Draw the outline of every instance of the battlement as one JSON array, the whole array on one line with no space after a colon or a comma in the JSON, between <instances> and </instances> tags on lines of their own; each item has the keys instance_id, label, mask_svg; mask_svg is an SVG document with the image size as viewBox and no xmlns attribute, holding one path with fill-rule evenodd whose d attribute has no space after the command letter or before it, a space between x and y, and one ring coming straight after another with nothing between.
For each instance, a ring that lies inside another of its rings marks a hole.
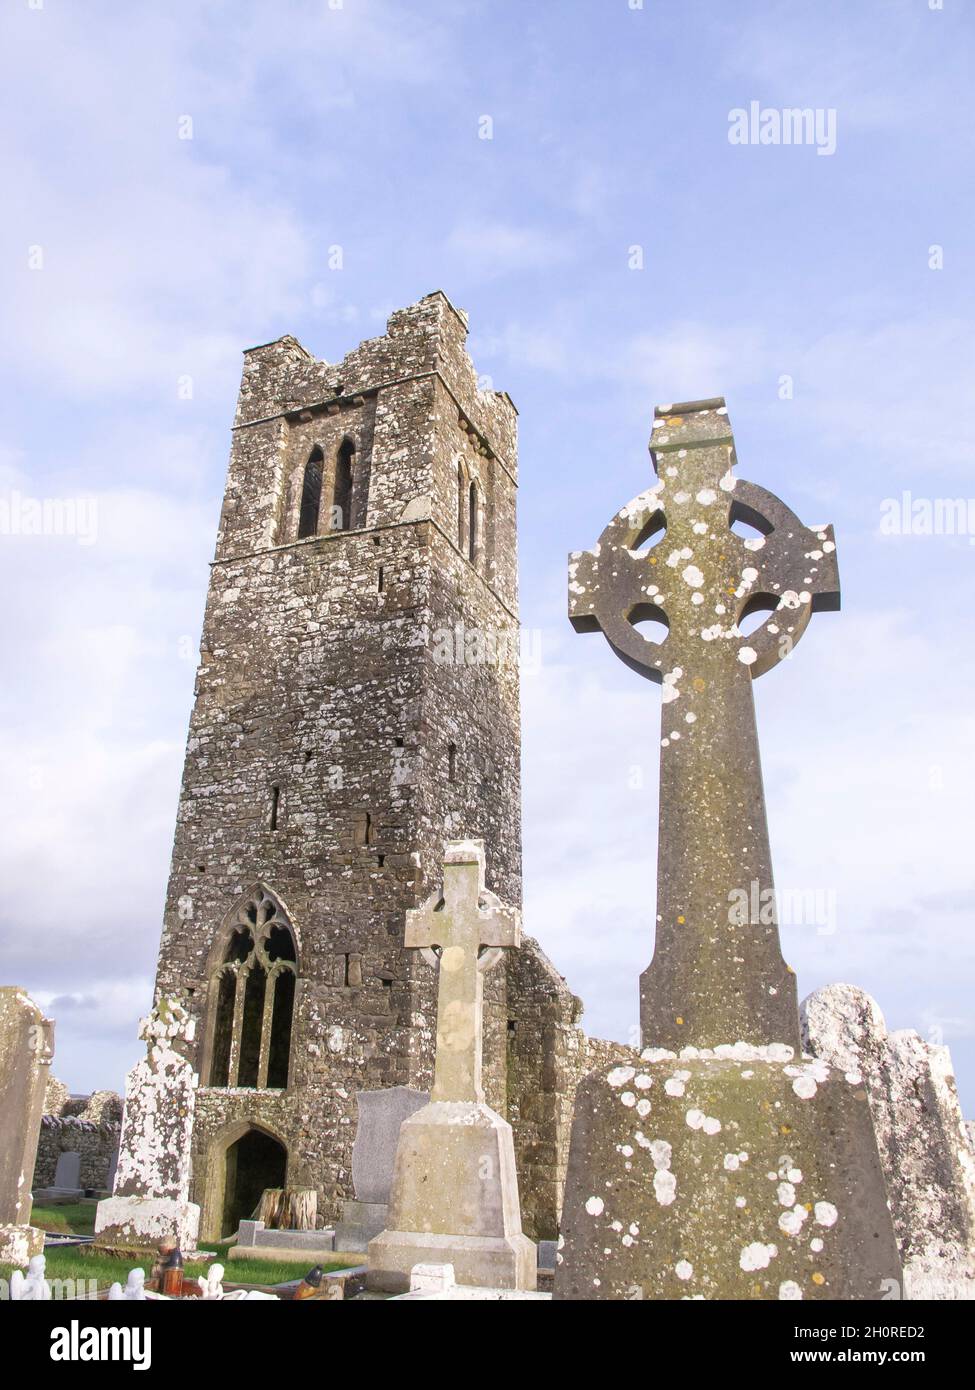
<instances>
[{"instance_id":1,"label":"battlement","mask_svg":"<svg viewBox=\"0 0 975 1390\"><path fill-rule=\"evenodd\" d=\"M313 355L291 334L246 350L234 428L239 429L274 418L296 418L307 412L326 412L405 380L437 376L453 398L467 429L475 433L483 450L497 454L513 474L516 467L516 408L506 392L480 388L475 366L467 351L468 320L465 312L455 307L443 291L437 290L410 306L395 310L388 319L386 334L362 341L335 365Z\"/></svg>"}]
</instances>

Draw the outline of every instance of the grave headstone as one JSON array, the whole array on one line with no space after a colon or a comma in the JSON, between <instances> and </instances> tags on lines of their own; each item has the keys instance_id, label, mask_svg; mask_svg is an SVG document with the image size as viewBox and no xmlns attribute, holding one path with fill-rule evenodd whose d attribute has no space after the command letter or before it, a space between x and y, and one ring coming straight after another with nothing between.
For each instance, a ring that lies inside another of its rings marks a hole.
<instances>
[{"instance_id":1,"label":"grave headstone","mask_svg":"<svg viewBox=\"0 0 975 1390\"><path fill-rule=\"evenodd\" d=\"M0 1133L0 1263L24 1265L43 1250L44 1232L29 1225L32 1205L31 1184L54 1042L54 1026L24 991L15 987L0 987L0 1115L4 1118Z\"/></svg>"},{"instance_id":2,"label":"grave headstone","mask_svg":"<svg viewBox=\"0 0 975 1390\"><path fill-rule=\"evenodd\" d=\"M554 1296L563 1299L881 1299L902 1288L902 1275L863 1077L801 1055L795 976L781 956L751 682L792 654L814 611L838 607L839 585L832 528L807 528L779 498L734 476L734 442L723 399L657 408L651 447L658 482L617 513L592 551L570 556L569 614L578 631L601 630L626 664L662 686L656 946L641 982L642 1059L589 1074L576 1095ZM746 637L738 624L756 612L769 612L765 625ZM745 522L755 533L746 539L731 528ZM659 638L640 630L647 619L656 622Z\"/></svg>"},{"instance_id":3,"label":"grave headstone","mask_svg":"<svg viewBox=\"0 0 975 1390\"><path fill-rule=\"evenodd\" d=\"M183 1252L195 1249L201 1208L189 1201L191 1141L198 1079L195 1071L177 1049L181 1043L193 1041L194 1023L178 1000L161 998L140 1026L140 1037L147 1043L147 1056L128 1073L118 1161L113 1196L98 1203L95 1224L96 1241L106 1245L158 1247L162 1242L175 1242Z\"/></svg>"},{"instance_id":4,"label":"grave headstone","mask_svg":"<svg viewBox=\"0 0 975 1390\"><path fill-rule=\"evenodd\" d=\"M840 1070L861 1073L868 1095L890 1199L894 1228L904 1266L905 1288L910 1298L975 1299L975 1161L962 1115L948 1047L924 1040L913 1030L888 1031L880 1006L864 991L843 983L817 990L804 1001L800 1011L804 1041L809 1051Z\"/></svg>"},{"instance_id":5,"label":"grave headstone","mask_svg":"<svg viewBox=\"0 0 975 1390\"><path fill-rule=\"evenodd\" d=\"M343 1203L341 1220L335 1230L335 1249L346 1251L365 1251L370 1240L385 1229L400 1128L404 1120L430 1102L430 1093L400 1086L377 1091L361 1091L357 1093L358 1123L352 1154L352 1176L355 1198Z\"/></svg>"},{"instance_id":6,"label":"grave headstone","mask_svg":"<svg viewBox=\"0 0 975 1390\"><path fill-rule=\"evenodd\" d=\"M81 1153L76 1151L64 1151L59 1154L56 1166L53 1188L60 1192L80 1192Z\"/></svg>"},{"instance_id":7,"label":"grave headstone","mask_svg":"<svg viewBox=\"0 0 975 1390\"><path fill-rule=\"evenodd\" d=\"M401 1123L389 1204L389 1227L369 1243L369 1288L397 1293L410 1289L410 1272L416 1264L453 1265L458 1284L515 1289L535 1288L536 1249L522 1231L511 1125L485 1104L482 1080L483 973L497 963L503 950L520 944L520 916L485 888L485 861L483 841L448 841L445 854L443 892L435 892L423 907L407 913L405 941L439 969L435 1071L430 1103Z\"/></svg>"}]
</instances>

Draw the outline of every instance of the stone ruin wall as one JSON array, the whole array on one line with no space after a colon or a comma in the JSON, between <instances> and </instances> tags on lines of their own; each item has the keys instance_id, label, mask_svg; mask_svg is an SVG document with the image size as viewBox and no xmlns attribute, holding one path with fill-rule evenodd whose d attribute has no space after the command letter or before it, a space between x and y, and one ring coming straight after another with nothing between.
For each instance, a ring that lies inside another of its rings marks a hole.
<instances>
[{"instance_id":1,"label":"stone ruin wall","mask_svg":"<svg viewBox=\"0 0 975 1390\"><path fill-rule=\"evenodd\" d=\"M35 1191L54 1186L58 1159L62 1152L78 1152L80 1156L79 1187L100 1191L107 1189L111 1164L118 1147L121 1122L122 1100L115 1092L98 1091L87 1097L71 1097L66 1086L52 1076L48 1083L45 1095L45 1112L42 1116L32 1186Z\"/></svg>"}]
</instances>

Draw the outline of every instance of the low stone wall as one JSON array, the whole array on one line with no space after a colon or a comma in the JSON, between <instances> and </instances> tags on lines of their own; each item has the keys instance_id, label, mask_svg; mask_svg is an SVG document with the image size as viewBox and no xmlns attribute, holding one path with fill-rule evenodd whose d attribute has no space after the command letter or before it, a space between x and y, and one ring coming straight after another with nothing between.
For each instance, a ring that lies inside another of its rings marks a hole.
<instances>
[{"instance_id":1,"label":"low stone wall","mask_svg":"<svg viewBox=\"0 0 975 1390\"><path fill-rule=\"evenodd\" d=\"M79 1188L102 1191L108 1189L113 1156L118 1150L122 1104L121 1099L115 1092L99 1091L87 1097L71 1097L64 1084L51 1077L45 1096L46 1112L42 1119L31 1190L37 1191L54 1186L59 1155L76 1151L80 1156Z\"/></svg>"}]
</instances>

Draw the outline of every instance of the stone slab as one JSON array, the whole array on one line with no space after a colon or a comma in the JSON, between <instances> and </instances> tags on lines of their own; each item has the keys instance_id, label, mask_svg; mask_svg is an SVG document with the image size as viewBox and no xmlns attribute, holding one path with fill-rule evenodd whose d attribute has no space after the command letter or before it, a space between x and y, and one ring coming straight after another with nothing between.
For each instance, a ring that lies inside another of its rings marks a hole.
<instances>
[{"instance_id":1,"label":"stone slab","mask_svg":"<svg viewBox=\"0 0 975 1390\"><path fill-rule=\"evenodd\" d=\"M43 1253L45 1234L43 1230L32 1226L11 1224L0 1226L0 1264L9 1264L19 1267L26 1266L31 1258Z\"/></svg>"},{"instance_id":2,"label":"stone slab","mask_svg":"<svg viewBox=\"0 0 975 1390\"><path fill-rule=\"evenodd\" d=\"M80 1182L81 1166L81 1154L77 1151L63 1151L58 1156L54 1178L52 1186L55 1190L74 1191L82 1191Z\"/></svg>"},{"instance_id":3,"label":"stone slab","mask_svg":"<svg viewBox=\"0 0 975 1390\"><path fill-rule=\"evenodd\" d=\"M23 990L12 986L0 987L0 1116L4 1117L0 1130L0 1230L9 1230L8 1241L19 1246L33 1238L15 1236L15 1230L28 1228L32 1204L31 1182L35 1164L44 1101L53 1049L53 1025Z\"/></svg>"},{"instance_id":4,"label":"stone slab","mask_svg":"<svg viewBox=\"0 0 975 1390\"><path fill-rule=\"evenodd\" d=\"M94 1236L100 1246L149 1247L156 1248L163 1243L174 1242L184 1254L195 1249L199 1235L200 1207L194 1203L181 1202L165 1197L114 1196L98 1203Z\"/></svg>"},{"instance_id":5,"label":"stone slab","mask_svg":"<svg viewBox=\"0 0 975 1390\"><path fill-rule=\"evenodd\" d=\"M334 1250L335 1232L332 1228L314 1230L284 1229L268 1229L262 1221L242 1221L238 1227L237 1244L281 1252L293 1252L300 1254L311 1251Z\"/></svg>"},{"instance_id":6,"label":"stone slab","mask_svg":"<svg viewBox=\"0 0 975 1390\"><path fill-rule=\"evenodd\" d=\"M809 1051L834 1066L862 1072L867 1089L909 1296L914 1298L975 1299L975 1159L962 1115L948 1048L925 1040L912 1030L888 1032L880 1005L863 990L842 983L818 990L804 1001L801 1012L804 1038Z\"/></svg>"},{"instance_id":7,"label":"stone slab","mask_svg":"<svg viewBox=\"0 0 975 1390\"><path fill-rule=\"evenodd\" d=\"M344 1249L365 1251L370 1240L381 1233L387 1226L388 1208L387 1203L368 1203L357 1201L347 1201L343 1203L342 1217L336 1228L335 1235L336 1243Z\"/></svg>"},{"instance_id":8,"label":"stone slab","mask_svg":"<svg viewBox=\"0 0 975 1390\"><path fill-rule=\"evenodd\" d=\"M879 1299L902 1296L903 1280L863 1077L839 1072L814 1058L791 1059L788 1047L751 1049L738 1045L702 1057L647 1054L641 1066L623 1065L589 1074L578 1091L570 1149L555 1292L556 1299Z\"/></svg>"},{"instance_id":9,"label":"stone slab","mask_svg":"<svg viewBox=\"0 0 975 1390\"><path fill-rule=\"evenodd\" d=\"M359 1202L369 1204L387 1204L392 1184L397 1144L402 1121L430 1102L429 1093L399 1086L373 1091L357 1092L358 1122L352 1154L352 1174L355 1196Z\"/></svg>"}]
</instances>

